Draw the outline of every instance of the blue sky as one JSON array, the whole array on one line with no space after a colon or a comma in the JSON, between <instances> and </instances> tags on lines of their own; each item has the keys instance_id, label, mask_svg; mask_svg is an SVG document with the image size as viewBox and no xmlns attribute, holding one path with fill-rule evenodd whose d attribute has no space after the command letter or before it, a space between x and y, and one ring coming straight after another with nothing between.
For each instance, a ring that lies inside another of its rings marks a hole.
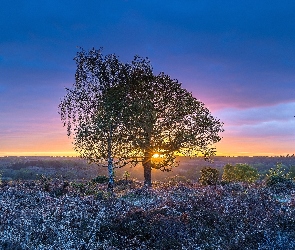
<instances>
[{"instance_id":1,"label":"blue sky","mask_svg":"<svg viewBox=\"0 0 295 250\"><path fill-rule=\"evenodd\" d=\"M184 87L192 92L194 96L204 102L214 115L223 121L225 130L222 141L217 144L218 154L235 155L273 155L295 153L295 2L291 1L174 1L113 0L109 1L4 1L0 5L0 155L28 154L32 155L51 154L71 154L71 142L67 137L57 112L57 107L65 92L64 88L72 85L74 81L75 65L73 59L80 46L86 49L104 47L104 54L115 53L124 61L131 61L134 55L149 57L156 73L163 71L182 82Z\"/></svg>"}]
</instances>

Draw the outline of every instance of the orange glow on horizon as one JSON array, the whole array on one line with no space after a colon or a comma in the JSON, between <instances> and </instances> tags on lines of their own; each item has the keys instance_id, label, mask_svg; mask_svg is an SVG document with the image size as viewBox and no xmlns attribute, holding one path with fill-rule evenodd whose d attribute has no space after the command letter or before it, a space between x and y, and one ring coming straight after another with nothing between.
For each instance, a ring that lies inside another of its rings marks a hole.
<instances>
[{"instance_id":1,"label":"orange glow on horizon","mask_svg":"<svg viewBox=\"0 0 295 250\"><path fill-rule=\"evenodd\" d=\"M10 141L5 138L1 138L0 147L0 157L7 156L78 156L78 153L73 150L72 140L68 138L64 135L64 131L61 133L54 134L47 137L41 136L17 137ZM217 150L216 156L270 156L291 155L295 152L293 139L275 138L271 137L265 138L241 138L230 136L228 136L223 138L220 142L215 145ZM154 159L161 157L160 153L155 153L153 156Z\"/></svg>"},{"instance_id":2,"label":"orange glow on horizon","mask_svg":"<svg viewBox=\"0 0 295 250\"><path fill-rule=\"evenodd\" d=\"M63 157L61 156L70 157L78 157L78 154L74 151L64 151L60 152L48 151L49 152L43 151L31 151L27 152L0 152L0 157L15 156L52 156Z\"/></svg>"},{"instance_id":3,"label":"orange glow on horizon","mask_svg":"<svg viewBox=\"0 0 295 250\"><path fill-rule=\"evenodd\" d=\"M65 157L79 157L78 153L74 151L58 151L60 152L54 151L12 151L8 152L0 152L0 157L17 156L15 157L28 156L40 156ZM268 157L275 156L279 156L281 155L286 156L287 154L291 155L295 152L287 152L289 151L283 152L256 152L258 153L252 152L246 152L240 151L236 152L230 151L217 151L215 156L230 156L234 157L241 156L246 156L250 157L259 156L270 156ZM156 154L152 156L155 159L159 159L160 155ZM200 154L198 157L202 157Z\"/></svg>"}]
</instances>

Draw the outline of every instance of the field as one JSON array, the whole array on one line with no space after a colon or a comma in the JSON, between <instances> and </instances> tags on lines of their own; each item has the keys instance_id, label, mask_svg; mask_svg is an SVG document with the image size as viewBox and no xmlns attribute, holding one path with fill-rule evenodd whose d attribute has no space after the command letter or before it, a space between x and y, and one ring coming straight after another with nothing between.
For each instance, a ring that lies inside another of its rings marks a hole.
<instances>
[{"instance_id":1,"label":"field","mask_svg":"<svg viewBox=\"0 0 295 250\"><path fill-rule=\"evenodd\" d=\"M151 189L142 188L141 183L133 181L122 181L118 182L113 196L106 191L106 185L89 182L71 182L56 179L51 180L45 178L37 181L23 181L2 183L0 190L0 249L7 249L295 249L295 189L289 189L282 192L266 187L264 183L249 184L235 183L213 186L201 186L197 183L189 182L154 182Z\"/></svg>"},{"instance_id":2,"label":"field","mask_svg":"<svg viewBox=\"0 0 295 250\"><path fill-rule=\"evenodd\" d=\"M107 175L107 169L103 167L99 167L94 164L89 165L87 162L81 159L73 157L0 157L0 173L2 174L2 178L8 180L35 180L39 179L40 175L44 175L52 177L62 177L70 181L73 180L91 179L98 175ZM170 172L163 172L159 170L152 170L152 179L156 181L164 181L177 175L197 182L200 176L200 171L203 167L208 166L216 168L219 170L221 176L223 166L228 163L232 164L241 163L249 164L257 169L261 175L261 179L265 178L265 173L271 168L275 167L276 163L282 163L284 168L288 171L293 167L295 172L295 157L213 157L213 162L204 161L202 157L192 158L178 157L179 167L175 168ZM115 170L116 178L121 179L125 171L129 171L131 179L136 179L143 182L143 171L141 166L133 168L127 167Z\"/></svg>"}]
</instances>

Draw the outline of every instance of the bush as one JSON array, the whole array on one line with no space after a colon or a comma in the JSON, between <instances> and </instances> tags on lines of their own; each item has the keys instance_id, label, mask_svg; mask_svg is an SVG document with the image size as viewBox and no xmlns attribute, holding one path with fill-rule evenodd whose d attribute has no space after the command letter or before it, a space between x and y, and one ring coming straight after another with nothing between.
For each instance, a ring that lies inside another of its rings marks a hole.
<instances>
[{"instance_id":1,"label":"bush","mask_svg":"<svg viewBox=\"0 0 295 250\"><path fill-rule=\"evenodd\" d=\"M282 164L278 164L277 163L276 168L270 168L266 175L266 182L267 186L271 186L276 185L276 184L285 182L288 178L288 174L285 173L285 169L283 168Z\"/></svg>"},{"instance_id":2,"label":"bush","mask_svg":"<svg viewBox=\"0 0 295 250\"><path fill-rule=\"evenodd\" d=\"M271 168L266 175L266 185L274 190L274 191L283 192L287 191L295 187L294 183L293 182L290 178L288 173L285 173L285 168L284 170L282 164L278 164L277 163L276 168Z\"/></svg>"},{"instance_id":3,"label":"bush","mask_svg":"<svg viewBox=\"0 0 295 250\"><path fill-rule=\"evenodd\" d=\"M174 185L178 185L180 183L186 183L190 181L184 176L179 175L175 175L175 176L168 177L166 178L166 182L173 186Z\"/></svg>"},{"instance_id":4,"label":"bush","mask_svg":"<svg viewBox=\"0 0 295 250\"><path fill-rule=\"evenodd\" d=\"M295 166L291 166L289 169L288 176L290 179L295 179Z\"/></svg>"},{"instance_id":5,"label":"bush","mask_svg":"<svg viewBox=\"0 0 295 250\"><path fill-rule=\"evenodd\" d=\"M125 178L126 182L130 176L130 173L127 171L125 171L122 177L123 177L124 180Z\"/></svg>"},{"instance_id":6,"label":"bush","mask_svg":"<svg viewBox=\"0 0 295 250\"><path fill-rule=\"evenodd\" d=\"M43 187L43 191L45 191L49 192L50 190L50 188L51 178L45 175L41 174L39 177L41 183Z\"/></svg>"},{"instance_id":7,"label":"bush","mask_svg":"<svg viewBox=\"0 0 295 250\"><path fill-rule=\"evenodd\" d=\"M230 164L226 164L223 170L222 181L227 182L247 182L252 183L256 181L259 177L259 174L257 169L247 164L238 164L234 165L234 166Z\"/></svg>"},{"instance_id":8,"label":"bush","mask_svg":"<svg viewBox=\"0 0 295 250\"><path fill-rule=\"evenodd\" d=\"M91 182L95 183L99 183L101 184L108 183L109 179L107 176L103 175L99 175L91 180L93 181Z\"/></svg>"},{"instance_id":9,"label":"bush","mask_svg":"<svg viewBox=\"0 0 295 250\"><path fill-rule=\"evenodd\" d=\"M216 185L218 180L219 174L218 170L214 168L208 167L206 167L200 170L201 175L199 181L200 184L203 185Z\"/></svg>"},{"instance_id":10,"label":"bush","mask_svg":"<svg viewBox=\"0 0 295 250\"><path fill-rule=\"evenodd\" d=\"M281 176L270 176L266 178L266 185L269 187L276 186L274 185L286 184L290 182L291 182L293 181L289 179Z\"/></svg>"}]
</instances>

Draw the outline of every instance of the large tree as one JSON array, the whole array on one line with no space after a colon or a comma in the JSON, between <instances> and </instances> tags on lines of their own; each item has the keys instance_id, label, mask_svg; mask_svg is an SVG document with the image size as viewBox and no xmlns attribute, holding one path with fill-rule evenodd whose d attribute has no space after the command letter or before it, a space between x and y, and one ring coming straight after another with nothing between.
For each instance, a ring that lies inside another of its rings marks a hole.
<instances>
[{"instance_id":1,"label":"large tree","mask_svg":"<svg viewBox=\"0 0 295 250\"><path fill-rule=\"evenodd\" d=\"M221 122L212 116L209 110L205 107L203 103L193 97L191 93L184 89L178 81L173 79L161 72L160 74L144 81L132 82L136 85L129 94L128 105L136 107L138 112L132 112L132 119L128 120L129 124L126 126L134 128L130 132L130 139L133 143L134 152L141 156L144 170L144 177L146 186L151 186L151 169L156 168L165 171L170 171L172 167L176 164L175 159L177 155L192 156L196 156L200 153L207 159L215 154L215 149L212 145L221 140L219 133L223 131ZM154 158L155 154L159 157Z\"/></svg>"},{"instance_id":2,"label":"large tree","mask_svg":"<svg viewBox=\"0 0 295 250\"><path fill-rule=\"evenodd\" d=\"M162 73L155 75L149 61L143 58L137 57L130 63L121 63L115 55L102 56L101 51L93 49L87 53L83 49L76 57L77 68L75 77L76 81L72 89L67 89L67 94L60 105L60 113L65 126L67 126L69 135L73 134L75 148L82 157L99 164L107 160L110 178L109 186L113 186L113 166L120 167L130 163L134 165L141 162L144 169L145 185L151 186L151 169L156 168L168 172L175 164L176 155L195 156L201 152L206 158L214 155L215 151L213 144L221 140L219 133L223 131L221 122L212 116L207 108L190 93L182 87L179 82ZM159 158L153 158L156 154Z\"/></svg>"}]
</instances>

